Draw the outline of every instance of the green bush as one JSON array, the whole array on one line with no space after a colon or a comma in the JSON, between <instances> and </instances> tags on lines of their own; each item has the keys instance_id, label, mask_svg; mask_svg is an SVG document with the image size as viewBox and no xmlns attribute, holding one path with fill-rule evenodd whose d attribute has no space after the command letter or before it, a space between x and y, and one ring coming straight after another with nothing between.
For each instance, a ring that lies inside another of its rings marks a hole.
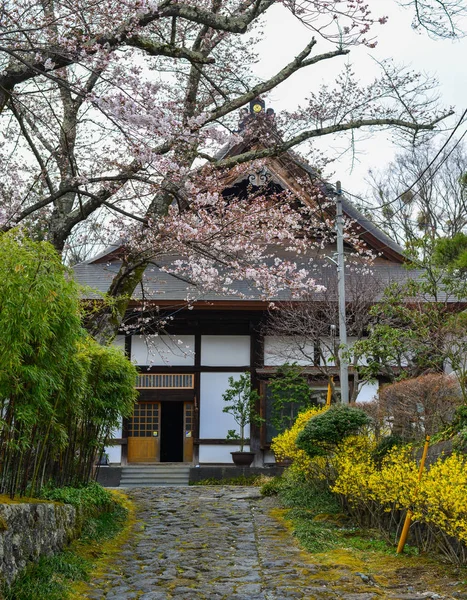
<instances>
[{"instance_id":1,"label":"green bush","mask_svg":"<svg viewBox=\"0 0 467 600\"><path fill-rule=\"evenodd\" d=\"M333 405L327 411L311 418L297 437L296 446L306 452L309 457L323 456L336 447L348 436L356 434L365 426L369 424L371 420L366 413L359 409L350 407L345 405Z\"/></svg>"},{"instance_id":2,"label":"green bush","mask_svg":"<svg viewBox=\"0 0 467 600\"><path fill-rule=\"evenodd\" d=\"M286 364L278 368L275 376L271 377L268 383L268 391L271 396L271 411L270 422L277 432L281 433L292 426L298 414L302 412L313 404L311 389L306 377L303 373L303 369L294 363L292 364Z\"/></svg>"},{"instance_id":3,"label":"green bush","mask_svg":"<svg viewBox=\"0 0 467 600\"><path fill-rule=\"evenodd\" d=\"M95 513L97 509L102 510L107 510L115 504L111 493L96 482L91 482L85 486L77 487L44 488L41 494L43 499L70 504L79 509L84 513Z\"/></svg>"},{"instance_id":4,"label":"green bush","mask_svg":"<svg viewBox=\"0 0 467 600\"><path fill-rule=\"evenodd\" d=\"M282 476L277 476L268 481L261 486L260 492L262 496L273 496L278 495L284 484Z\"/></svg>"}]
</instances>

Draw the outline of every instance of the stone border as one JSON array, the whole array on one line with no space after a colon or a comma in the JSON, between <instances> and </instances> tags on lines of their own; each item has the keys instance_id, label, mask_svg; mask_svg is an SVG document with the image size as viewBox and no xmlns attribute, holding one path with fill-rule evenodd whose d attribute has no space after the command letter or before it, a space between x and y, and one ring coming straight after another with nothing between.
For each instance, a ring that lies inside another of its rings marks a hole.
<instances>
[{"instance_id":1,"label":"stone border","mask_svg":"<svg viewBox=\"0 0 467 600\"><path fill-rule=\"evenodd\" d=\"M43 555L49 555L60 551L72 540L79 535L77 512L74 506L49 503L13 503L11 504L0 504L0 578L8 584L12 582L19 572L25 568L28 563L36 561Z\"/></svg>"}]
</instances>

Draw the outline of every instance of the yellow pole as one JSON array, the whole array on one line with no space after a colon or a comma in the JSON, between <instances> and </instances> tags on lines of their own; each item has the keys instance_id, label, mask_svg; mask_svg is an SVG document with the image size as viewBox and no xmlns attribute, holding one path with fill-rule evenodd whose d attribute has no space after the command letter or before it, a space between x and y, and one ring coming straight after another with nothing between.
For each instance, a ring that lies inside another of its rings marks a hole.
<instances>
[{"instance_id":1,"label":"yellow pole","mask_svg":"<svg viewBox=\"0 0 467 600\"><path fill-rule=\"evenodd\" d=\"M326 406L330 406L331 405L332 393L332 387L331 383L333 382L333 377L330 377L330 379L328 383L327 395L326 402Z\"/></svg>"},{"instance_id":2,"label":"yellow pole","mask_svg":"<svg viewBox=\"0 0 467 600\"><path fill-rule=\"evenodd\" d=\"M412 517L413 514L410 508L407 513L403 528L397 549L397 554L402 553L407 539ZM426 436L425 441L424 449L423 451L419 469L418 481L420 482L424 468L425 463L429 444L430 436ZM415 493L415 497L418 491L418 485Z\"/></svg>"}]
</instances>

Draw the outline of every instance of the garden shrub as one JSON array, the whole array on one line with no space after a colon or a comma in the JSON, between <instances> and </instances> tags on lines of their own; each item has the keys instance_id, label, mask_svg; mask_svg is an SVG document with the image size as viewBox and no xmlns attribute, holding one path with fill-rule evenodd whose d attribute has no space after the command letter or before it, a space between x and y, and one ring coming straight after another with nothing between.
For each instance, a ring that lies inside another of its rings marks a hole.
<instances>
[{"instance_id":1,"label":"garden shrub","mask_svg":"<svg viewBox=\"0 0 467 600\"><path fill-rule=\"evenodd\" d=\"M86 512L98 509L106 509L114 503L114 499L110 491L106 489L94 481L80 487L73 487L67 486L59 488L46 488L42 490L41 498L72 505Z\"/></svg>"},{"instance_id":2,"label":"garden shrub","mask_svg":"<svg viewBox=\"0 0 467 600\"><path fill-rule=\"evenodd\" d=\"M333 405L325 412L311 418L296 438L296 444L298 448L302 450L311 458L321 456L325 456L331 451L335 449L345 438L360 431L365 426L370 424L370 418L362 410L343 405Z\"/></svg>"},{"instance_id":3,"label":"garden shrub","mask_svg":"<svg viewBox=\"0 0 467 600\"><path fill-rule=\"evenodd\" d=\"M455 452L449 457L442 455L425 470L420 482L417 458L420 454L420 446L399 443L400 439L389 436L378 441L372 432L350 436L347 432L364 427L368 420L358 417L345 420L343 414L359 415L360 411L347 407L327 407L304 412L299 415L293 427L274 439L272 445L276 455L291 458L293 462L285 477L271 484L263 492L267 494L278 493L287 506L303 507L319 498L319 483L326 483L328 490L340 497L342 507L362 526L380 530L392 544L398 540L408 509L412 510L411 542L423 551L432 550L441 551L452 563L467 564L467 457ZM460 406L452 430L464 429L467 411ZM299 440L303 436L306 440L307 428L311 428L311 453L306 451ZM322 421L333 424L325 428ZM334 411L339 414L339 419L333 416Z\"/></svg>"},{"instance_id":4,"label":"garden shrub","mask_svg":"<svg viewBox=\"0 0 467 600\"><path fill-rule=\"evenodd\" d=\"M298 415L293 425L288 429L274 438L271 444L271 449L275 455L277 461L288 459L292 461L294 468L305 471L309 471L312 466L311 461L305 452L296 445L296 439L298 435L304 428L310 419L325 412L329 407L319 407L315 406L306 410Z\"/></svg>"},{"instance_id":5,"label":"garden shrub","mask_svg":"<svg viewBox=\"0 0 467 600\"><path fill-rule=\"evenodd\" d=\"M421 439L426 435L432 435L446 428L453 420L456 410L462 402L462 397L459 385L455 378L441 374L428 374L413 379L405 380L385 386L380 391L376 403L377 419L383 428L389 428L389 433L407 442Z\"/></svg>"},{"instance_id":6,"label":"garden shrub","mask_svg":"<svg viewBox=\"0 0 467 600\"><path fill-rule=\"evenodd\" d=\"M424 472L420 482L418 475L419 469L412 446L394 447L383 458L379 467L375 462L372 450L363 444L359 448L350 437L337 451L334 463L337 474L332 490L341 495L344 506L361 525L379 528L394 543L399 535L408 508L413 511L412 538L422 550L436 549L442 551L452 562L467 563L467 459L457 454L440 458Z\"/></svg>"},{"instance_id":7,"label":"garden shrub","mask_svg":"<svg viewBox=\"0 0 467 600\"><path fill-rule=\"evenodd\" d=\"M274 376L269 379L268 386L268 390L271 395L272 406L270 419L271 423L278 433L281 433L292 426L296 419L299 413L304 411L311 406L313 401L310 386L306 377L303 373L303 369L294 363L280 366Z\"/></svg>"}]
</instances>

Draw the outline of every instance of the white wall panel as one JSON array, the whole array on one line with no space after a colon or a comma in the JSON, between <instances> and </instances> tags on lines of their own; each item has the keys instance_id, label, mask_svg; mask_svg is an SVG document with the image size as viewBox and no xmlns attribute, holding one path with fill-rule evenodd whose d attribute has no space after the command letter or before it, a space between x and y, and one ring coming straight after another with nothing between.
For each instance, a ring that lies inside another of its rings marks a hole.
<instances>
[{"instance_id":1,"label":"white wall panel","mask_svg":"<svg viewBox=\"0 0 467 600\"><path fill-rule=\"evenodd\" d=\"M199 448L199 463L224 463L233 464L232 458L230 453L239 450L239 447L228 445L203 445L201 444ZM249 446L245 446L244 450L246 451L250 450Z\"/></svg>"},{"instance_id":2,"label":"white wall panel","mask_svg":"<svg viewBox=\"0 0 467 600\"><path fill-rule=\"evenodd\" d=\"M363 384L356 399L357 402L368 402L372 401L377 394L378 393L379 385L376 381Z\"/></svg>"},{"instance_id":3,"label":"white wall panel","mask_svg":"<svg viewBox=\"0 0 467 600\"><path fill-rule=\"evenodd\" d=\"M115 337L112 343L112 345L113 345L122 349L123 350L125 350L125 336L123 335L119 335Z\"/></svg>"},{"instance_id":4,"label":"white wall panel","mask_svg":"<svg viewBox=\"0 0 467 600\"><path fill-rule=\"evenodd\" d=\"M201 364L204 366L250 366L250 336L221 336L205 335L201 337Z\"/></svg>"},{"instance_id":5,"label":"white wall panel","mask_svg":"<svg viewBox=\"0 0 467 600\"><path fill-rule=\"evenodd\" d=\"M105 452L108 454L109 458L109 463L116 464L120 464L121 462L121 450L122 446L120 445L114 445L116 446L112 446L105 448Z\"/></svg>"},{"instance_id":6,"label":"white wall panel","mask_svg":"<svg viewBox=\"0 0 467 600\"><path fill-rule=\"evenodd\" d=\"M108 446L103 450L108 454L110 463L116 463L121 464L121 449L122 449L121 445L117 445L113 446ZM118 438L116 439L122 438L122 426L112 430L111 435L112 438Z\"/></svg>"},{"instance_id":7,"label":"white wall panel","mask_svg":"<svg viewBox=\"0 0 467 600\"><path fill-rule=\"evenodd\" d=\"M166 335L156 336L139 336L133 335L131 342L131 360L138 365L177 366L190 366L194 365L194 336L170 336Z\"/></svg>"},{"instance_id":8,"label":"white wall panel","mask_svg":"<svg viewBox=\"0 0 467 600\"><path fill-rule=\"evenodd\" d=\"M314 344L305 339L300 339L283 336L265 336L264 341L264 362L265 366L279 366L288 363L295 363L302 366L309 366L313 364L314 356Z\"/></svg>"},{"instance_id":9,"label":"white wall panel","mask_svg":"<svg viewBox=\"0 0 467 600\"><path fill-rule=\"evenodd\" d=\"M235 422L232 415L222 412L225 405L222 395L228 387L228 377L233 376L235 380L239 378L239 373L222 373L201 373L200 386L200 438L215 439L226 438L229 429L234 429L238 432L238 426ZM249 425L245 430L245 437L249 438Z\"/></svg>"}]
</instances>

